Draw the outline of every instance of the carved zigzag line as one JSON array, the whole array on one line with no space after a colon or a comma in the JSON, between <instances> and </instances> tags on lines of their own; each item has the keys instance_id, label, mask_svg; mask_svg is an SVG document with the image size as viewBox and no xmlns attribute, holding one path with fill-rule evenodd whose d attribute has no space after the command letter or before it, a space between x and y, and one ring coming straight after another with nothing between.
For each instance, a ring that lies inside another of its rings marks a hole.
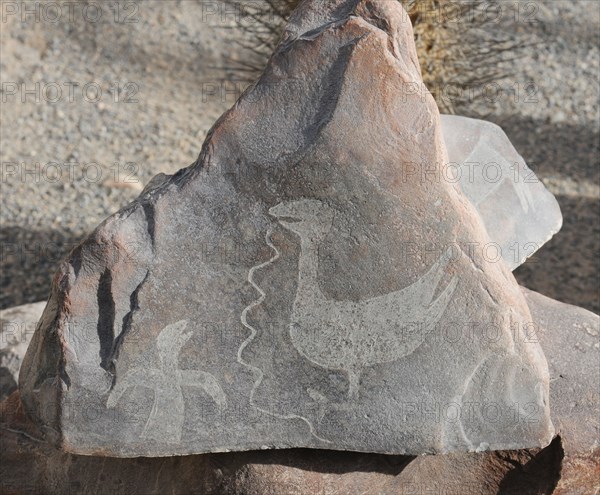
<instances>
[{"instance_id":1,"label":"carved zigzag line","mask_svg":"<svg viewBox=\"0 0 600 495\"><path fill-rule=\"evenodd\" d=\"M315 429L312 423L305 417L293 414L284 415L263 409L254 403L254 395L256 390L263 380L264 374L261 369L247 362L242 358L242 354L245 349L254 339L258 332L255 328L248 323L247 318L248 313L253 309L263 303L266 297L266 293L255 283L253 278L256 271L266 267L279 259L280 253L271 240L272 229L269 229L265 237L267 245L272 249L275 254L271 259L259 265L252 267L248 273L248 281L260 295L259 299L253 302L242 311L241 318L241 322L252 334L243 342L238 350L237 357L238 363L252 370L256 378L250 394L249 400L250 404L258 410L265 413L281 419L299 419L305 422L308 426L312 435L317 439L327 444L332 442L320 437L315 433Z\"/></svg>"}]
</instances>

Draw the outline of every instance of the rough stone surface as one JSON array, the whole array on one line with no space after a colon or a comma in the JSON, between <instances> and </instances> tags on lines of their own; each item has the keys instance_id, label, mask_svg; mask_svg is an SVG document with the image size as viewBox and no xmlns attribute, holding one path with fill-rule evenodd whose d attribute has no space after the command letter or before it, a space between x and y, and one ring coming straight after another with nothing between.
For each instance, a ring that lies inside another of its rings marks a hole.
<instances>
[{"instance_id":1,"label":"rough stone surface","mask_svg":"<svg viewBox=\"0 0 600 495\"><path fill-rule=\"evenodd\" d=\"M196 164L172 176L156 177L135 202L107 220L69 256L55 276L52 293L20 373L20 394L28 412L67 452L112 456L161 456L232 450L301 447L402 454L509 449L546 446L554 434L549 415L547 364L538 343L526 339L532 316L510 270L499 260L489 260L481 249L490 242L480 217L455 184L439 179L447 161L437 108L430 95L407 94L405 85L421 83L410 22L402 8L392 1L302 2L262 78L215 125ZM427 164L435 180L408 172L407 163Z\"/></svg>"},{"instance_id":2,"label":"rough stone surface","mask_svg":"<svg viewBox=\"0 0 600 495\"><path fill-rule=\"evenodd\" d=\"M474 205L481 216L491 239L495 243L504 260L513 271L537 251L559 231L562 225L562 215L557 200L544 186L517 151L501 128L492 122L451 115L442 115L441 119L444 138L450 162L449 180L456 180L467 197Z\"/></svg>"},{"instance_id":3,"label":"rough stone surface","mask_svg":"<svg viewBox=\"0 0 600 495\"><path fill-rule=\"evenodd\" d=\"M560 435L564 457L561 469L561 478L557 486L556 493L565 494L575 494L600 493L600 318L587 310L558 302L530 290L524 290L535 325L536 333L547 357L550 371L551 389L550 403L553 421L558 435Z\"/></svg>"},{"instance_id":4,"label":"rough stone surface","mask_svg":"<svg viewBox=\"0 0 600 495\"><path fill-rule=\"evenodd\" d=\"M560 435L545 449L451 454L440 456L393 456L300 449L160 458L118 459L72 455L62 452L44 441L44 433L24 416L17 393L2 403L0 433L0 485L2 493L17 494L163 494L220 494L266 495L319 493L325 495L347 495L393 493L417 494L442 493L475 495L496 494L528 494L587 495L597 490L600 466L600 451L598 447L598 316L581 309L555 301L523 288L535 322L538 336L550 363L552 417Z\"/></svg>"},{"instance_id":5,"label":"rough stone surface","mask_svg":"<svg viewBox=\"0 0 600 495\"><path fill-rule=\"evenodd\" d=\"M19 371L28 346L45 306L47 302L39 302L0 311L0 401L17 389Z\"/></svg>"}]
</instances>

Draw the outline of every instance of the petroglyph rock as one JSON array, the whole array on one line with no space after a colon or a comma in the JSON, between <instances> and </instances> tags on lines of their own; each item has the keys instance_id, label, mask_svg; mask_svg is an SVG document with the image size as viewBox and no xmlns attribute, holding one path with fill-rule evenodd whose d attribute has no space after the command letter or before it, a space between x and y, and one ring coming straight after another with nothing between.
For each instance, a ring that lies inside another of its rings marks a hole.
<instances>
[{"instance_id":1,"label":"petroglyph rock","mask_svg":"<svg viewBox=\"0 0 600 495\"><path fill-rule=\"evenodd\" d=\"M442 115L441 120L444 138L450 161L448 179L456 180L467 197L474 205L481 216L491 239L497 250L510 268L514 270L556 234L562 226L562 215L557 200L544 186L518 153L500 127L490 122L458 116Z\"/></svg>"},{"instance_id":2,"label":"petroglyph rock","mask_svg":"<svg viewBox=\"0 0 600 495\"><path fill-rule=\"evenodd\" d=\"M527 338L532 316L511 272L501 259L490 261L480 248L491 242L478 213L455 184L407 173L404 163L423 163L440 176L447 162L437 107L431 95L407 94L405 84L422 84L410 22L399 3L383 1L303 1L263 76L213 128L196 163L173 176L156 177L136 201L100 225L65 261L54 279L54 288L21 370L20 389L25 409L53 440L71 453L113 456L161 456L232 450L302 447L403 454L510 449L548 445L554 431L549 417L547 364L538 342Z\"/></svg>"}]
</instances>

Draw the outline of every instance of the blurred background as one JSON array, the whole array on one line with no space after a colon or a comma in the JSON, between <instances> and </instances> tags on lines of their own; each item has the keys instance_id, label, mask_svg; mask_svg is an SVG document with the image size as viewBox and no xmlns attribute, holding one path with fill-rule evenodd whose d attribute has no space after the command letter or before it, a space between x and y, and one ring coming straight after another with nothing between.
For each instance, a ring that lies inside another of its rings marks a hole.
<instances>
[{"instance_id":1,"label":"blurred background","mask_svg":"<svg viewBox=\"0 0 600 495\"><path fill-rule=\"evenodd\" d=\"M81 239L107 217L135 198L152 176L160 172L171 174L195 161L208 130L225 110L231 107L255 74L270 40L276 40L282 13L263 9L260 21L246 13L244 2L184 0L102 1L2 1L0 68L1 72L0 159L2 165L0 227L1 309L46 299L57 264ZM486 26L453 26L451 51L440 50L439 34L448 28L448 19L435 18L419 40L424 75L435 72L432 89L443 111L490 120L503 128L519 152L560 202L564 218L563 230L515 273L521 284L556 299L599 312L600 217L599 150L600 4L594 0L485 1ZM446 83L454 88L444 97Z\"/></svg>"}]
</instances>

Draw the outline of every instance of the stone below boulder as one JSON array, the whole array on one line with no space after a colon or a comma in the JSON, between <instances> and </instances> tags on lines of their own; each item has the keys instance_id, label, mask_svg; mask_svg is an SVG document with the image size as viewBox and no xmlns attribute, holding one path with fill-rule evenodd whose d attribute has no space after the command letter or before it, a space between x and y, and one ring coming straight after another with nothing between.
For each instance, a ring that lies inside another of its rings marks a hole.
<instances>
[{"instance_id":1,"label":"stone below boulder","mask_svg":"<svg viewBox=\"0 0 600 495\"><path fill-rule=\"evenodd\" d=\"M548 359L550 369L552 418L558 434L561 440L564 457L561 469L561 478L558 484L556 493L567 494L600 493L600 318L587 310L558 302L530 290L525 290L526 299L531 310L536 333Z\"/></svg>"},{"instance_id":2,"label":"stone below boulder","mask_svg":"<svg viewBox=\"0 0 600 495\"><path fill-rule=\"evenodd\" d=\"M0 401L17 389L19 371L28 346L47 302L39 302L6 309L0 311Z\"/></svg>"},{"instance_id":3,"label":"stone below boulder","mask_svg":"<svg viewBox=\"0 0 600 495\"><path fill-rule=\"evenodd\" d=\"M263 75L214 126L196 163L173 176L155 179L136 201L105 221L65 260L55 277L52 293L21 368L19 390L28 414L65 450L77 454L132 457L300 447L395 454L421 454L526 448L548 446L554 432L549 413L547 364L539 344L526 338L532 316L511 272L500 259L489 260L481 249L491 241L479 215L455 183L440 180L447 162L438 109L430 94L406 95L406 84L423 85L410 20L398 2L368 0L302 1ZM426 164L435 179L429 181L408 173L404 163Z\"/></svg>"},{"instance_id":4,"label":"stone below boulder","mask_svg":"<svg viewBox=\"0 0 600 495\"><path fill-rule=\"evenodd\" d=\"M583 495L595 493L600 467L600 449L598 443L598 365L600 358L598 346L599 318L588 311L554 301L534 292L524 289L536 326L537 334L550 362L553 421L558 427L558 436L546 449L413 457L297 449L291 450L199 455L182 457L125 459L81 456L64 453L44 441L44 432L26 419L17 394L2 403L2 423L0 427L0 492L14 495L75 493L80 494L139 494L266 495L319 493L325 495L347 495L391 493L415 494L436 493L484 495L500 493L526 495L530 494Z\"/></svg>"}]
</instances>

